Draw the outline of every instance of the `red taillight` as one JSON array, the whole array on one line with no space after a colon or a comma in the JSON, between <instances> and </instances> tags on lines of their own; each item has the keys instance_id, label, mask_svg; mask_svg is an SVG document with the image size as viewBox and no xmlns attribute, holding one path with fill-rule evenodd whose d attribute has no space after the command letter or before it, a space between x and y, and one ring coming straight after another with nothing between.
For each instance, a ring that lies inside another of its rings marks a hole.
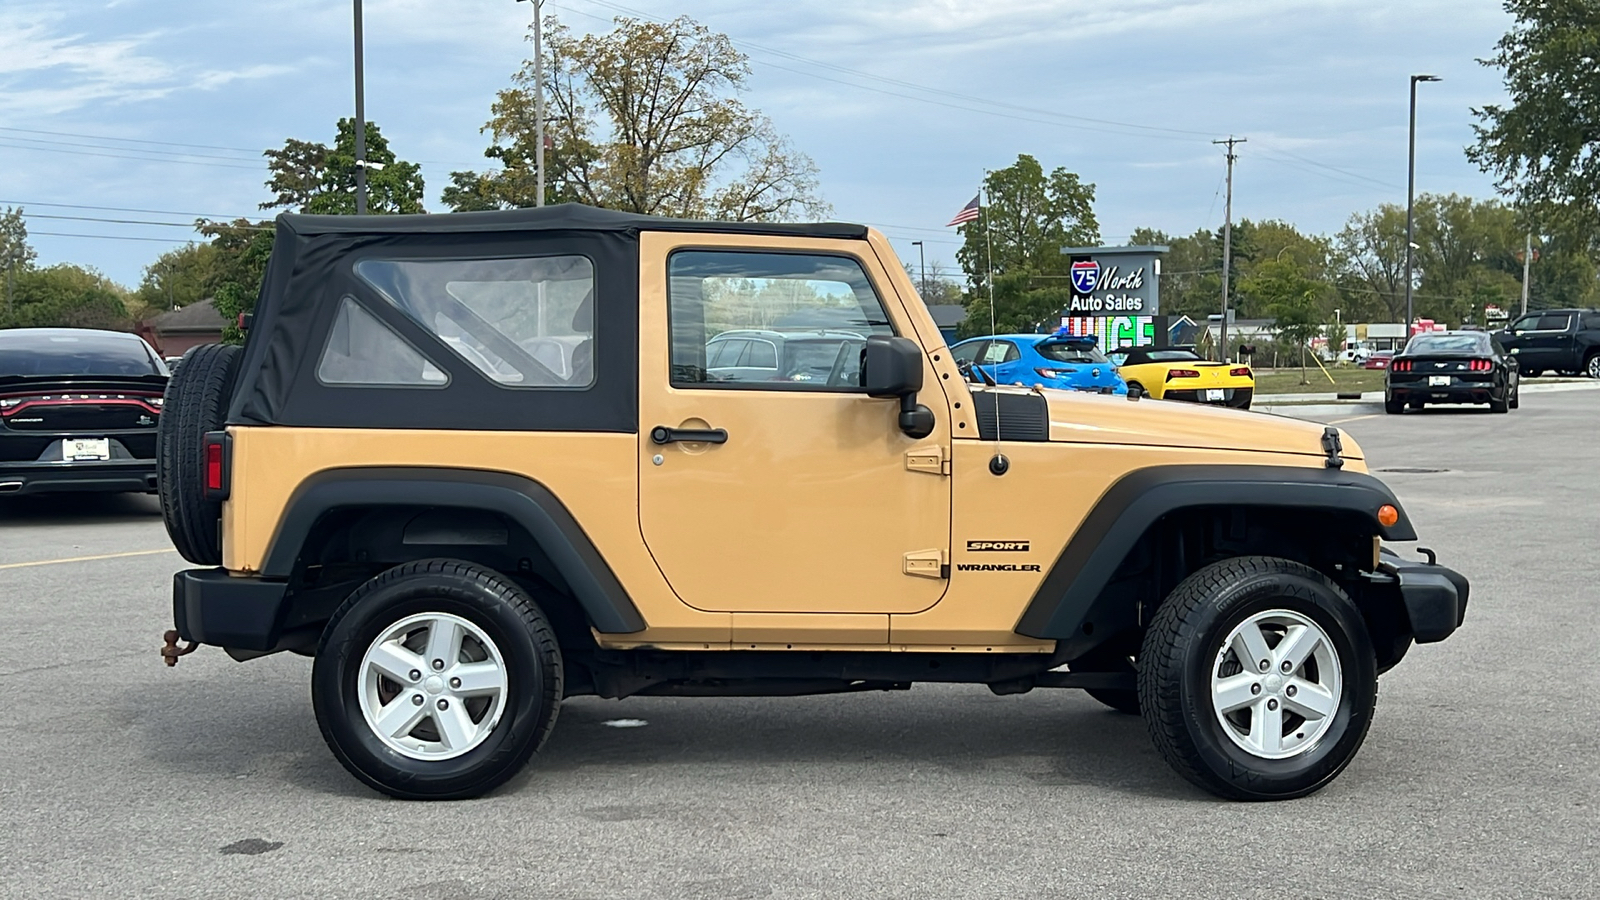
<instances>
[{"instance_id":1,"label":"red taillight","mask_svg":"<svg viewBox=\"0 0 1600 900\"><path fill-rule=\"evenodd\" d=\"M207 500L228 500L229 490L229 467L231 452L231 440L226 432L207 432L202 439L202 448L204 472L204 493Z\"/></svg>"},{"instance_id":2,"label":"red taillight","mask_svg":"<svg viewBox=\"0 0 1600 900\"><path fill-rule=\"evenodd\" d=\"M1237 377L1251 377L1251 371L1249 367L1235 367L1230 370L1230 376Z\"/></svg>"},{"instance_id":3,"label":"red taillight","mask_svg":"<svg viewBox=\"0 0 1600 900\"><path fill-rule=\"evenodd\" d=\"M1391 371L1400 372L1408 372L1412 370L1412 363L1408 360L1392 360L1389 367Z\"/></svg>"},{"instance_id":4,"label":"red taillight","mask_svg":"<svg viewBox=\"0 0 1600 900\"><path fill-rule=\"evenodd\" d=\"M223 446L219 443L212 443L205 446L206 456L206 487L208 491L220 491L223 486Z\"/></svg>"},{"instance_id":5,"label":"red taillight","mask_svg":"<svg viewBox=\"0 0 1600 900\"><path fill-rule=\"evenodd\" d=\"M1470 360L1469 367L1471 371L1492 371L1493 366L1491 361L1487 360Z\"/></svg>"},{"instance_id":6,"label":"red taillight","mask_svg":"<svg viewBox=\"0 0 1600 900\"><path fill-rule=\"evenodd\" d=\"M1200 374L1198 371L1187 369L1173 369L1168 371L1167 380L1170 380L1177 378L1198 378Z\"/></svg>"}]
</instances>

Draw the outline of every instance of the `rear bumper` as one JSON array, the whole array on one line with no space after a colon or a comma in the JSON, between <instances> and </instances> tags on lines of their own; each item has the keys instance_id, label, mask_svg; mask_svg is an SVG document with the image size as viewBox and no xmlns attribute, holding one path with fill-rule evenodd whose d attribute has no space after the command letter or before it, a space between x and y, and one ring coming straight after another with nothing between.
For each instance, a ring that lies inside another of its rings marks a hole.
<instances>
[{"instance_id":1,"label":"rear bumper","mask_svg":"<svg viewBox=\"0 0 1600 900\"><path fill-rule=\"evenodd\" d=\"M83 492L152 492L156 490L156 461L134 459L97 462L0 462L0 497L34 493L76 491Z\"/></svg>"},{"instance_id":2,"label":"rear bumper","mask_svg":"<svg viewBox=\"0 0 1600 900\"><path fill-rule=\"evenodd\" d=\"M232 575L224 568L183 570L175 574L173 590L174 622L181 638L187 641L253 651L267 652L278 649L288 609L287 583Z\"/></svg>"},{"instance_id":3,"label":"rear bumper","mask_svg":"<svg viewBox=\"0 0 1600 900\"><path fill-rule=\"evenodd\" d=\"M1432 387L1419 383L1391 383L1387 388L1388 399L1399 401L1420 400L1434 402L1459 403L1488 403L1497 392L1491 382L1477 382L1458 383L1447 386Z\"/></svg>"},{"instance_id":4,"label":"rear bumper","mask_svg":"<svg viewBox=\"0 0 1600 900\"><path fill-rule=\"evenodd\" d=\"M1223 400L1204 400L1204 389L1188 389L1178 390L1169 388L1163 392L1163 398L1191 402L1206 403L1212 405L1223 405L1235 408L1248 408L1253 398L1253 388L1223 388Z\"/></svg>"},{"instance_id":5,"label":"rear bumper","mask_svg":"<svg viewBox=\"0 0 1600 900\"><path fill-rule=\"evenodd\" d=\"M1380 555L1379 572L1396 580L1411 626L1413 637L1418 644L1445 640L1463 623L1469 594L1469 583L1465 577L1451 569L1433 563L1406 561L1384 547Z\"/></svg>"}]
</instances>

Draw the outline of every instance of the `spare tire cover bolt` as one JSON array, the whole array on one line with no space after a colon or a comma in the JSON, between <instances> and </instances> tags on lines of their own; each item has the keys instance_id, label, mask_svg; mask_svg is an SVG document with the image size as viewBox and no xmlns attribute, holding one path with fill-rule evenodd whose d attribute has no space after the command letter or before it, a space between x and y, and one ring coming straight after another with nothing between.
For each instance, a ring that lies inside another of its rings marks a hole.
<instances>
[{"instance_id":1,"label":"spare tire cover bolt","mask_svg":"<svg viewBox=\"0 0 1600 900\"><path fill-rule=\"evenodd\" d=\"M459 677L455 678L451 678L449 684L452 689L459 689L462 683Z\"/></svg>"},{"instance_id":2,"label":"spare tire cover bolt","mask_svg":"<svg viewBox=\"0 0 1600 900\"><path fill-rule=\"evenodd\" d=\"M448 709L448 701L444 699L437 700L437 708L442 711Z\"/></svg>"},{"instance_id":3,"label":"spare tire cover bolt","mask_svg":"<svg viewBox=\"0 0 1600 900\"><path fill-rule=\"evenodd\" d=\"M1292 671L1293 667L1291 662L1286 660L1281 665L1281 671L1286 674Z\"/></svg>"},{"instance_id":4,"label":"spare tire cover bolt","mask_svg":"<svg viewBox=\"0 0 1600 900\"><path fill-rule=\"evenodd\" d=\"M1285 691L1286 696L1290 697L1294 697L1297 693L1297 687L1293 685L1289 685Z\"/></svg>"},{"instance_id":5,"label":"spare tire cover bolt","mask_svg":"<svg viewBox=\"0 0 1600 900\"><path fill-rule=\"evenodd\" d=\"M424 700L423 696L421 694L417 694L412 697L413 704L419 706L423 704Z\"/></svg>"},{"instance_id":6,"label":"spare tire cover bolt","mask_svg":"<svg viewBox=\"0 0 1600 900\"><path fill-rule=\"evenodd\" d=\"M1251 693L1254 695L1258 695L1262 689L1260 683L1256 683L1251 685Z\"/></svg>"},{"instance_id":7,"label":"spare tire cover bolt","mask_svg":"<svg viewBox=\"0 0 1600 900\"><path fill-rule=\"evenodd\" d=\"M444 661L441 659L434 659L431 664L434 670L442 670L444 667Z\"/></svg>"},{"instance_id":8,"label":"spare tire cover bolt","mask_svg":"<svg viewBox=\"0 0 1600 900\"><path fill-rule=\"evenodd\" d=\"M1268 660L1261 660L1259 664L1259 669L1264 672L1269 670L1270 664Z\"/></svg>"},{"instance_id":9,"label":"spare tire cover bolt","mask_svg":"<svg viewBox=\"0 0 1600 900\"><path fill-rule=\"evenodd\" d=\"M1270 710L1276 710L1278 707L1278 701L1275 699L1269 699L1266 707Z\"/></svg>"},{"instance_id":10,"label":"spare tire cover bolt","mask_svg":"<svg viewBox=\"0 0 1600 900\"><path fill-rule=\"evenodd\" d=\"M422 673L418 670L414 669L409 672L409 678L413 681L417 681L421 679Z\"/></svg>"}]
</instances>

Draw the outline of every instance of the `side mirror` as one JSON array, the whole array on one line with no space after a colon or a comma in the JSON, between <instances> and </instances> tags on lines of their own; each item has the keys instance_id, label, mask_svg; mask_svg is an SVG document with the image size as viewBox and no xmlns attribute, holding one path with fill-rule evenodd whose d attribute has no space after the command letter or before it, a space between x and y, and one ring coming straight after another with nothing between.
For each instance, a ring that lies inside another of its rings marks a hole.
<instances>
[{"instance_id":1,"label":"side mirror","mask_svg":"<svg viewBox=\"0 0 1600 900\"><path fill-rule=\"evenodd\" d=\"M913 438L921 438L931 434L935 426L935 419L931 409L916 403L916 394L923 386L923 355L921 347L909 338L874 334L868 338L864 355L861 378L869 396L880 399L899 399L898 424L903 433Z\"/></svg>"},{"instance_id":2,"label":"side mirror","mask_svg":"<svg viewBox=\"0 0 1600 900\"><path fill-rule=\"evenodd\" d=\"M884 335L871 335L867 340L862 373L862 383L870 397L881 399L901 398L913 395L923 387L923 360L921 347L908 338Z\"/></svg>"}]
</instances>

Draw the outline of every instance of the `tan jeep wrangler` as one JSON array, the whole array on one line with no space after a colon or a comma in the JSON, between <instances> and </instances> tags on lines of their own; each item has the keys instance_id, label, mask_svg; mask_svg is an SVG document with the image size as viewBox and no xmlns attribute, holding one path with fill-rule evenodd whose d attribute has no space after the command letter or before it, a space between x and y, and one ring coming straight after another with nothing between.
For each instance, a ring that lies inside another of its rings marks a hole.
<instances>
[{"instance_id":1,"label":"tan jeep wrangler","mask_svg":"<svg viewBox=\"0 0 1600 900\"><path fill-rule=\"evenodd\" d=\"M1372 720L1377 679L1416 642L1444 640L1463 620L1467 581L1432 563L1405 563L1379 543L1416 539L1402 507L1338 430L1264 415L1121 397L969 383L883 237L864 226L694 223L561 205L541 210L375 218L284 216L246 344L192 350L169 386L161 426L160 487L169 534L195 568L175 576L176 636L246 659L285 650L313 656L313 708L331 751L363 783L401 798L465 798L493 789L521 769L549 734L565 696L778 695L906 689L915 682L977 682L1000 694L1077 687L1117 710L1142 714L1161 753L1186 779L1227 798L1300 797L1329 783L1353 758Z\"/></svg>"}]
</instances>

